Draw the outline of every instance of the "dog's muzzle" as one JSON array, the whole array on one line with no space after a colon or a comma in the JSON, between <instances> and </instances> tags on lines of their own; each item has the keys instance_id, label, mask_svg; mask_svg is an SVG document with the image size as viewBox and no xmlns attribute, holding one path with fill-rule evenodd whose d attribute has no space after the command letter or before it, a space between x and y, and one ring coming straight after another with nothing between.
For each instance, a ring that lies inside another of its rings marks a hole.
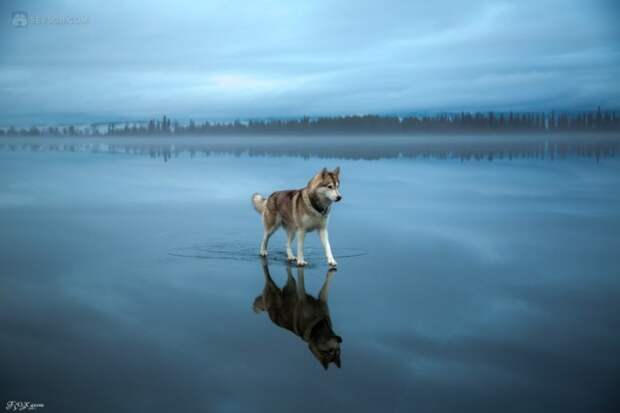
<instances>
[{"instance_id":1,"label":"dog's muzzle","mask_svg":"<svg viewBox=\"0 0 620 413\"><path fill-rule=\"evenodd\" d=\"M335 202L338 202L342 200L342 196L340 195L338 195L335 200Z\"/></svg>"}]
</instances>

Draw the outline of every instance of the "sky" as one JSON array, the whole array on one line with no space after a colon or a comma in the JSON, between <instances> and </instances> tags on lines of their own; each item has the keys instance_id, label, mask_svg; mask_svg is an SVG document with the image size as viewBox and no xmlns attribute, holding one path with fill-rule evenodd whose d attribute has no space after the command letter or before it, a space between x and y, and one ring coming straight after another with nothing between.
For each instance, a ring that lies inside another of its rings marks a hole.
<instances>
[{"instance_id":1,"label":"sky","mask_svg":"<svg viewBox=\"0 0 620 413\"><path fill-rule=\"evenodd\" d=\"M611 0L430 1L395 1L389 2L321 0L300 2L282 1L120 1L2 0L0 7L0 125L150 119L166 114L176 119L219 120L377 113L382 114L491 110L572 110L620 107L620 5Z\"/></svg>"}]
</instances>

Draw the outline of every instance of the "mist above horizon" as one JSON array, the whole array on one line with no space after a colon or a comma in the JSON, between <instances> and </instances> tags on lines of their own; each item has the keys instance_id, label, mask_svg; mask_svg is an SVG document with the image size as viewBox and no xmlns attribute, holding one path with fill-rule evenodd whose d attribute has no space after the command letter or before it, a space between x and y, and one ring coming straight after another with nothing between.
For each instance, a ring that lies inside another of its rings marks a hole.
<instances>
[{"instance_id":1,"label":"mist above horizon","mask_svg":"<svg viewBox=\"0 0 620 413\"><path fill-rule=\"evenodd\" d=\"M118 2L104 9L91 0L77 2L53 0L48 2L7 0L0 5L4 23L0 24L0 125L46 122L89 122L151 118L164 113L178 119L229 119L376 113L408 113L423 111L590 109L600 106L613 109L620 107L620 50L619 8L613 1L481 1L393 2L389 7L372 2L320 1L295 5L282 1L246 4L236 1L182 2ZM15 17L25 17L26 26L16 25Z\"/></svg>"}]
</instances>

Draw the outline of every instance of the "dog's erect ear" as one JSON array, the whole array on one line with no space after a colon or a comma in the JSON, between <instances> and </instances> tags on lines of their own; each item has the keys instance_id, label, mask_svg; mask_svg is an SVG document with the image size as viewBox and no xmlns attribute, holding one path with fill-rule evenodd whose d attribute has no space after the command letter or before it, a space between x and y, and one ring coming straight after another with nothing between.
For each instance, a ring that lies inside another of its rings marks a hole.
<instances>
[{"instance_id":1,"label":"dog's erect ear","mask_svg":"<svg viewBox=\"0 0 620 413\"><path fill-rule=\"evenodd\" d=\"M333 172L336 176L339 176L340 172L340 168L339 166L335 168Z\"/></svg>"},{"instance_id":2,"label":"dog's erect ear","mask_svg":"<svg viewBox=\"0 0 620 413\"><path fill-rule=\"evenodd\" d=\"M318 184L323 180L324 180L327 174L327 170L328 169L324 168L311 178L307 185L308 187L312 187L314 185Z\"/></svg>"}]
</instances>

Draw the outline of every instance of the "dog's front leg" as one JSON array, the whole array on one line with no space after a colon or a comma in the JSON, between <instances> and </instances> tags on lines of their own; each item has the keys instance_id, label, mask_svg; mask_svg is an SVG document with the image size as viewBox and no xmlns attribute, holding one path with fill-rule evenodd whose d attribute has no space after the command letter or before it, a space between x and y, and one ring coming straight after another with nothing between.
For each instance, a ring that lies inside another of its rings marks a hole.
<instances>
[{"instance_id":1,"label":"dog's front leg","mask_svg":"<svg viewBox=\"0 0 620 413\"><path fill-rule=\"evenodd\" d=\"M328 297L328 293L331 280L335 272L335 269L329 269L326 275L326 277L323 285L319 293L319 300L326 305L327 305Z\"/></svg>"},{"instance_id":2,"label":"dog's front leg","mask_svg":"<svg viewBox=\"0 0 620 413\"><path fill-rule=\"evenodd\" d=\"M296 233L292 230L288 230L287 233L287 239L286 248L287 260L290 261L294 261L297 259L296 258L293 254L291 244L293 239Z\"/></svg>"},{"instance_id":3,"label":"dog's front leg","mask_svg":"<svg viewBox=\"0 0 620 413\"><path fill-rule=\"evenodd\" d=\"M337 263L334 258L331 249L327 228L320 228L319 231L319 235L322 245L323 245L326 257L330 266L335 267L337 266Z\"/></svg>"},{"instance_id":4,"label":"dog's front leg","mask_svg":"<svg viewBox=\"0 0 620 413\"><path fill-rule=\"evenodd\" d=\"M304 259L304 255L303 248L304 250L305 231L303 230L298 230L297 233L297 266L303 266L307 265L307 263Z\"/></svg>"},{"instance_id":5,"label":"dog's front leg","mask_svg":"<svg viewBox=\"0 0 620 413\"><path fill-rule=\"evenodd\" d=\"M297 273L298 271L298 276L297 293L299 300L300 303L304 303L306 301L307 293L306 295L305 284L304 269L303 267L299 267Z\"/></svg>"}]
</instances>

